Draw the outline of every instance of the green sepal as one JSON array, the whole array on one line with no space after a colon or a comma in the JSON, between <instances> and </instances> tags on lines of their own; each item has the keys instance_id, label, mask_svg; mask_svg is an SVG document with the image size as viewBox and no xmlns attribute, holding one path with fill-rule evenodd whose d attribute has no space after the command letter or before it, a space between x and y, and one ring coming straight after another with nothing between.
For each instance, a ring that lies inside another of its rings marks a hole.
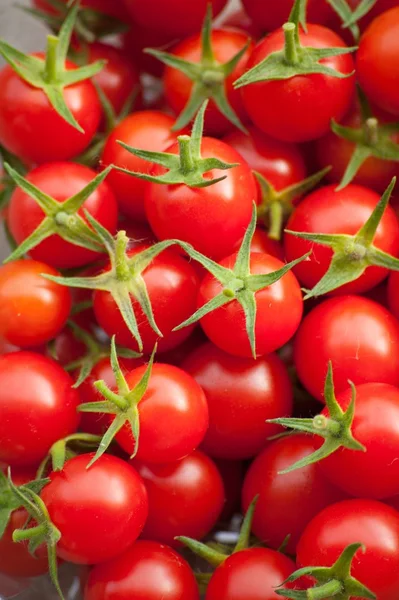
<instances>
[{"instance_id":1,"label":"green sepal","mask_svg":"<svg viewBox=\"0 0 399 600\"><path fill-rule=\"evenodd\" d=\"M367 221L355 235L336 234L309 233L284 230L288 234L323 246L330 247L333 251L333 257L326 273L314 287L306 293L305 300L312 297L320 296L358 279L369 266L377 266L396 271L399 271L399 259L388 254L377 248L373 243L377 229L388 205L389 200L396 183L396 178L394 177Z\"/></svg>"},{"instance_id":2,"label":"green sepal","mask_svg":"<svg viewBox=\"0 0 399 600\"><path fill-rule=\"evenodd\" d=\"M308 257L309 253L300 258L285 265L276 271L266 275L251 275L250 268L251 242L255 231L257 219L257 209L254 203L251 221L247 229L238 253L234 267L230 269L219 264L195 250L191 245L184 242L179 242L180 246L185 250L190 257L198 262L221 283L223 288L221 292L207 303L198 309L195 313L182 323L175 327L174 331L181 329L198 321L203 317L218 308L235 300L239 302L245 314L246 324L246 329L252 352L253 357L256 358L256 341L255 336L256 308L255 293L271 285L280 279L296 265Z\"/></svg>"},{"instance_id":3,"label":"green sepal","mask_svg":"<svg viewBox=\"0 0 399 600\"><path fill-rule=\"evenodd\" d=\"M281 584L280 588L275 590L276 595L295 600L332 600L333 598L337 600L350 600L355 597L360 599L373 600L377 600L377 596L359 581L350 575L355 554L360 550L364 553L367 549L360 543L354 543L345 548L335 563L330 567L306 567L296 571ZM287 589L280 589L282 585L294 582L303 577L310 577L316 580L316 585L305 590L298 591Z\"/></svg>"},{"instance_id":4,"label":"green sepal","mask_svg":"<svg viewBox=\"0 0 399 600\"><path fill-rule=\"evenodd\" d=\"M5 259L5 263L18 259L30 251L45 239L52 235L58 235L66 241L99 253L104 251L100 239L77 212L89 197L103 182L113 166L107 168L99 174L86 186L79 192L63 202L58 202L50 196L43 192L9 165L5 162L4 167L9 176L14 182L19 187L36 202L45 214L44 218L34 231Z\"/></svg>"},{"instance_id":5,"label":"green sepal","mask_svg":"<svg viewBox=\"0 0 399 600\"><path fill-rule=\"evenodd\" d=\"M173 54L158 50L147 48L145 52L155 57L165 64L184 73L193 83L191 94L187 103L172 129L174 131L182 129L192 121L205 100L212 99L222 114L236 127L246 133L245 128L231 106L227 97L225 83L249 47L250 41L231 59L226 64L219 63L215 57L212 46L212 5L209 3L201 34L202 43L201 52L201 59L199 63L189 62Z\"/></svg>"},{"instance_id":6,"label":"green sepal","mask_svg":"<svg viewBox=\"0 0 399 600\"><path fill-rule=\"evenodd\" d=\"M261 191L261 201L257 209L258 215L258 219L262 220L268 229L270 239L280 240L282 227L284 222L294 209L293 201L299 198L313 189L324 177L332 168L329 166L301 181L278 191L267 181L263 175L255 171L253 172L259 184Z\"/></svg>"},{"instance_id":7,"label":"green sepal","mask_svg":"<svg viewBox=\"0 0 399 600\"><path fill-rule=\"evenodd\" d=\"M354 14L347 0L326 0L327 2L341 19L343 28L349 27L353 37L356 42L360 39L360 30L356 22L349 24Z\"/></svg>"},{"instance_id":8,"label":"green sepal","mask_svg":"<svg viewBox=\"0 0 399 600\"><path fill-rule=\"evenodd\" d=\"M40 465L37 472L37 478L41 479L47 471L50 465L52 471L62 471L64 467L65 462L77 454L77 451L87 452L98 448L98 446L101 441L101 436L81 432L77 432L59 440L52 445L47 455L43 460Z\"/></svg>"},{"instance_id":9,"label":"green sepal","mask_svg":"<svg viewBox=\"0 0 399 600\"><path fill-rule=\"evenodd\" d=\"M165 174L158 176L135 172L117 166L113 167L119 171L150 182L169 185L185 184L190 187L198 188L207 187L224 180L226 176L213 179L204 178L204 174L214 169L227 170L240 165L236 163L226 163L216 158L210 158L202 159L201 154L201 145L205 112L208 101L205 101L198 112L194 122L191 136L183 135L178 137L179 149L179 155L162 152L154 152L131 147L121 141L117 141L125 150L138 157L164 167L168 170Z\"/></svg>"},{"instance_id":10,"label":"green sepal","mask_svg":"<svg viewBox=\"0 0 399 600\"><path fill-rule=\"evenodd\" d=\"M336 399L334 389L332 364L330 360L328 367L324 390L324 397L327 408L329 412L329 418L322 414L317 415L313 418L280 418L268 420L267 422L280 425L294 430L318 436L324 438L324 443L319 449L280 472L279 474L285 474L317 462L329 456L340 448L365 452L366 448L352 436L352 427L355 414L356 390L353 383L349 382L352 391L352 395L350 403L346 411L343 411Z\"/></svg>"},{"instance_id":11,"label":"green sepal","mask_svg":"<svg viewBox=\"0 0 399 600\"><path fill-rule=\"evenodd\" d=\"M15 183L11 177L5 171L0 179L0 185L2 189L0 191L0 211L1 211L8 206L12 195L15 189ZM0 158L2 164L7 163L22 176L26 174L28 170L22 161L15 155L11 153L2 146L0 146Z\"/></svg>"},{"instance_id":12,"label":"green sepal","mask_svg":"<svg viewBox=\"0 0 399 600\"><path fill-rule=\"evenodd\" d=\"M65 87L90 78L97 74L103 67L105 63L101 61L73 70L67 70L65 66L72 34L79 8L78 3L74 3L70 7L57 37L50 34L47 39L47 50L45 59L28 55L17 50L5 42L0 40L0 55L22 79L35 88L42 89L55 111L68 123L80 132L85 133L72 114L64 99L63 91Z\"/></svg>"},{"instance_id":13,"label":"green sepal","mask_svg":"<svg viewBox=\"0 0 399 600\"><path fill-rule=\"evenodd\" d=\"M351 27L359 21L363 17L370 12L370 10L374 7L378 0L362 0L360 2L352 13L351 17L343 24L343 27Z\"/></svg>"}]
</instances>

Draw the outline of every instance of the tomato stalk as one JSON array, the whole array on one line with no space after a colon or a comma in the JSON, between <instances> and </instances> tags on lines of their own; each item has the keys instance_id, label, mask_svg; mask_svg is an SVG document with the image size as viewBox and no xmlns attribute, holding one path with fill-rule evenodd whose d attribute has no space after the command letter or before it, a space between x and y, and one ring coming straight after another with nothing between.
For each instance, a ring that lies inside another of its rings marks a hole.
<instances>
[{"instance_id":1,"label":"tomato stalk","mask_svg":"<svg viewBox=\"0 0 399 600\"><path fill-rule=\"evenodd\" d=\"M101 437L93 434L77 432L59 440L53 444L48 453L39 466L36 476L36 480L41 480L45 474L50 462L52 471L61 471L63 468L66 461L76 455L75 449L84 449L84 451L95 449L97 448L101 441Z\"/></svg>"}]
</instances>

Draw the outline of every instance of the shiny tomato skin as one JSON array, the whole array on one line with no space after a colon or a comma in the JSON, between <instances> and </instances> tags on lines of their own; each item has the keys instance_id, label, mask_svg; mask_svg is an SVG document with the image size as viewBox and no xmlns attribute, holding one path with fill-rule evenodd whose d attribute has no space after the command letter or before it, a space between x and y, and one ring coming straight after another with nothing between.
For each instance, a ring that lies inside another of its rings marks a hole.
<instances>
[{"instance_id":1,"label":"shiny tomato skin","mask_svg":"<svg viewBox=\"0 0 399 600\"><path fill-rule=\"evenodd\" d=\"M137 172L144 173L150 173L152 164L130 153L117 142L121 141L132 147L153 151L163 151L176 140L176 135L170 131L174 123L174 118L160 111L148 110L135 112L127 117L117 125L108 138L101 157L101 164L105 167L111 164ZM144 199L146 186L146 181L114 170L108 175L107 180L117 199L120 210L133 220L145 221Z\"/></svg>"},{"instance_id":2,"label":"shiny tomato skin","mask_svg":"<svg viewBox=\"0 0 399 600\"><path fill-rule=\"evenodd\" d=\"M172 462L183 458L195 450L203 440L209 421L207 402L203 391L200 386L189 374L178 368L171 365L157 363L153 365L147 390L138 406L140 421L140 435L137 459L150 463L158 463ZM135 443L130 426L126 425L116 434L116 440L127 453L132 455L135 448ZM137 385L145 372L146 365L135 369L126 375L127 384L131 390Z\"/></svg>"},{"instance_id":3,"label":"shiny tomato skin","mask_svg":"<svg viewBox=\"0 0 399 600\"><path fill-rule=\"evenodd\" d=\"M274 600L278 597L275 591L295 570L295 563L283 554L267 548L252 548L234 554L227 558L221 566L217 568L212 577L207 588L205 600L253 600Z\"/></svg>"},{"instance_id":4,"label":"shiny tomato skin","mask_svg":"<svg viewBox=\"0 0 399 600\"><path fill-rule=\"evenodd\" d=\"M360 84L370 100L374 102L381 108L394 115L399 116L399 96L396 65L398 48L399 16L399 6L385 12L376 18L365 31L361 38L357 54L356 66Z\"/></svg>"},{"instance_id":5,"label":"shiny tomato skin","mask_svg":"<svg viewBox=\"0 0 399 600\"><path fill-rule=\"evenodd\" d=\"M80 153L89 145L97 130L101 120L102 110L95 87L89 79L64 88L64 98L73 115L84 131L80 132L67 123L54 109L50 104L43 90L34 87L24 81L7 65L0 70L0 142L8 151L13 153L28 164L66 160L72 158ZM66 60L66 69L71 70L77 67L71 62ZM38 53L34 55L43 58L43 54Z\"/></svg>"},{"instance_id":6,"label":"shiny tomato skin","mask_svg":"<svg viewBox=\"0 0 399 600\"><path fill-rule=\"evenodd\" d=\"M278 550L286 536L290 535L287 548L289 554L295 554L297 544L307 524L325 507L344 498L344 493L335 488L321 473L317 464L312 464L287 474L278 473L312 453L314 449L312 437L302 434L294 434L272 442L255 458L246 475L242 491L242 499L243 511L246 512L254 497L259 494L252 529L255 535L270 547Z\"/></svg>"},{"instance_id":7,"label":"shiny tomato skin","mask_svg":"<svg viewBox=\"0 0 399 600\"><path fill-rule=\"evenodd\" d=\"M13 466L37 466L46 455L54 442L75 432L79 421L77 410L79 402L78 392L71 387L73 382L69 375L53 360L34 352L23 351L1 355L0 360L0 412L2 416L0 422L0 461Z\"/></svg>"},{"instance_id":8,"label":"shiny tomato skin","mask_svg":"<svg viewBox=\"0 0 399 600\"><path fill-rule=\"evenodd\" d=\"M69 459L65 464L63 470L50 473L50 483L43 488L41 497L48 510L50 518L61 534L61 538L57 545L57 555L67 561L79 564L94 564L111 559L127 549L141 533L148 513L148 501L145 487L140 477L133 467L124 461L112 455L104 454L89 468L87 468L94 454L82 454Z\"/></svg>"},{"instance_id":9,"label":"shiny tomato skin","mask_svg":"<svg viewBox=\"0 0 399 600\"><path fill-rule=\"evenodd\" d=\"M303 142L319 138L329 131L331 118L339 121L349 109L353 98L355 81L353 76L342 79L322 74L313 74L302 76L295 76L285 80L266 81L250 84L242 88L244 104L249 116L257 127L272 137L289 142ZM318 25L309 24L307 34L300 30L301 44L306 47L322 48L331 47L346 47L340 37L330 30ZM247 68L252 68L272 53L281 50L284 46L284 34L282 30L278 30L265 38L256 46L248 62ZM323 65L347 74L354 72L354 63L350 54L323 59Z\"/></svg>"},{"instance_id":10,"label":"shiny tomato skin","mask_svg":"<svg viewBox=\"0 0 399 600\"><path fill-rule=\"evenodd\" d=\"M357 233L370 217L380 198L377 193L367 188L351 184L338 192L335 185L324 186L313 192L303 199L290 217L286 226L287 230L302 232L353 235ZM311 290L326 273L331 263L333 252L331 248L298 238L287 232L284 236L284 245L286 258L288 262L303 256L306 252L313 251L308 260L295 266L293 271L303 286ZM388 206L379 224L373 242L376 247L385 252L396 257L399 253L399 221L393 209ZM369 267L359 278L334 290L333 294L354 294L368 291L380 283L388 275L388 270L378 267Z\"/></svg>"},{"instance_id":11,"label":"shiny tomato skin","mask_svg":"<svg viewBox=\"0 0 399 600\"><path fill-rule=\"evenodd\" d=\"M257 355L261 356L281 348L295 333L301 321L303 309L302 293L298 282L293 273L289 271L277 282L256 293L255 298L257 306L255 329ZM236 299L203 317L200 322L208 338L217 346L231 354L244 357L251 357L252 353L245 326L245 317L243 309ZM281 261L267 254L251 253L250 264L252 274L268 274L284 267ZM221 292L223 287L211 274L207 274L201 283L199 291L197 304L199 308ZM229 268L234 266L237 254L234 254L221 261L222 266Z\"/></svg>"},{"instance_id":12,"label":"shiny tomato skin","mask_svg":"<svg viewBox=\"0 0 399 600\"><path fill-rule=\"evenodd\" d=\"M199 540L205 537L216 524L223 508L225 500L225 493L222 479L216 466L210 458L201 452L195 451L178 462L155 465L147 464L132 460L133 464L142 478L147 489L149 504L149 513L142 535L143 539L154 540L174 547L178 547L179 543L175 540L175 536L186 536Z\"/></svg>"},{"instance_id":13,"label":"shiny tomato skin","mask_svg":"<svg viewBox=\"0 0 399 600\"><path fill-rule=\"evenodd\" d=\"M353 499L337 503L326 508L322 511L310 522L299 541L297 555L297 563L299 568L307 566L331 566L347 546L354 543L362 543L365 548L364 553L359 549L352 564L351 575L375 593L378 600L392 600L398 596L399 590L399 571L397 567L399 559L399 513L392 508L378 501L363 499Z\"/></svg>"},{"instance_id":14,"label":"shiny tomato skin","mask_svg":"<svg viewBox=\"0 0 399 600\"><path fill-rule=\"evenodd\" d=\"M62 202L78 193L93 180L96 174L93 170L85 166L70 162L50 162L33 169L27 176L28 181L53 198L58 202ZM45 262L54 267L62 269L83 266L104 255L66 241L57 235L52 235L39 244L30 251L29 255L36 260ZM12 234L18 244L22 243L42 222L44 213L37 203L20 188L16 188L10 202L8 223ZM114 194L105 180L89 197L78 212L81 217L85 219L84 211L86 210L104 227L113 234L116 230L117 218L117 206Z\"/></svg>"},{"instance_id":15,"label":"shiny tomato skin","mask_svg":"<svg viewBox=\"0 0 399 600\"><path fill-rule=\"evenodd\" d=\"M165 97L172 110L177 114L181 113L189 100L194 84L190 78L180 71L171 67L167 66L164 72L163 81L165 88ZM247 34L239 30L227 29L212 29L211 41L215 59L219 64L224 64L231 60L250 40ZM225 89L228 101L242 123L248 120L243 104L241 93L233 88L234 81L243 75L247 62L254 45L250 43L246 51L234 69L225 82ZM210 135L221 135L236 128L233 124L225 117L221 113L214 102L210 101L207 111L204 125L206 133ZM179 58L194 63L201 62L202 46L202 37L200 32L192 37L184 40L174 47L172 54Z\"/></svg>"},{"instance_id":16,"label":"shiny tomato skin","mask_svg":"<svg viewBox=\"0 0 399 600\"><path fill-rule=\"evenodd\" d=\"M201 447L208 454L217 458L236 459L248 458L259 453L266 444L269 437L280 432L280 427L265 422L269 419L292 415L292 389L287 370L281 360L274 353L257 359L237 357L226 353L210 343L206 343L194 350L181 365L183 369L192 375L205 391L209 409L209 428Z\"/></svg>"},{"instance_id":17,"label":"shiny tomato skin","mask_svg":"<svg viewBox=\"0 0 399 600\"><path fill-rule=\"evenodd\" d=\"M281 27L287 21L293 5L292 0L279 0L276 2L273 0L242 0L243 6L253 22L264 31L271 32ZM308 23L313 23L326 24L330 19L333 12L326 0L308 0L307 7L307 19Z\"/></svg>"},{"instance_id":18,"label":"shiny tomato skin","mask_svg":"<svg viewBox=\"0 0 399 600\"><path fill-rule=\"evenodd\" d=\"M159 240L176 238L190 243L199 251L215 260L221 259L231 253L235 245L243 236L251 218L252 206L257 196L256 184L250 169L235 150L220 140L205 137L202 141L201 152L203 158L216 158L231 164L239 163L239 166L224 171L212 170L205 174L206 179L212 179L224 176L225 180L203 188L190 188L184 184L174 185L164 185L149 183L146 189L145 206L148 221ZM161 175L166 171L163 167L153 166L152 175ZM168 153L178 154L178 145L174 144L167 149Z\"/></svg>"},{"instance_id":19,"label":"shiny tomato skin","mask_svg":"<svg viewBox=\"0 0 399 600\"><path fill-rule=\"evenodd\" d=\"M188 338L194 326L190 326L175 332L171 330L190 316L195 310L199 281L198 276L193 266L175 251L167 250L156 257L143 272L142 276L146 285L156 323L163 334L162 339L154 332L136 300L131 298L132 304L137 320L145 354L151 354L155 343L158 343L158 352L170 351ZM109 292L95 291L94 296L94 309L97 320L100 325L110 336L115 335L117 343L137 351L139 346L128 329L116 304ZM138 246L129 252L130 256L143 250L144 246Z\"/></svg>"},{"instance_id":20,"label":"shiny tomato skin","mask_svg":"<svg viewBox=\"0 0 399 600\"><path fill-rule=\"evenodd\" d=\"M387 295L388 306L391 313L399 320L399 272L391 272L388 280Z\"/></svg>"},{"instance_id":21,"label":"shiny tomato skin","mask_svg":"<svg viewBox=\"0 0 399 600\"><path fill-rule=\"evenodd\" d=\"M356 385L367 383L384 383L399 386L399 322L384 307L373 301L360 296L341 296L326 300L314 308L304 319L298 331L294 346L294 360L299 379L307 390L317 399L322 400L328 361L332 362L334 377L335 392L339 393L349 387L348 379Z\"/></svg>"},{"instance_id":22,"label":"shiny tomato skin","mask_svg":"<svg viewBox=\"0 0 399 600\"><path fill-rule=\"evenodd\" d=\"M10 343L21 348L26 348L40 345L49 341L59 333L68 319L72 303L70 291L66 288L42 277L43 273L55 276L60 275L57 270L41 262L26 260L18 260L0 267L0 335Z\"/></svg>"},{"instance_id":23,"label":"shiny tomato skin","mask_svg":"<svg viewBox=\"0 0 399 600\"><path fill-rule=\"evenodd\" d=\"M108 562L97 566L91 571L85 589L84 600L126 600L130 598L136 600L200 600L198 587L190 566L181 556L170 547L154 542L140 540L119 556Z\"/></svg>"}]
</instances>

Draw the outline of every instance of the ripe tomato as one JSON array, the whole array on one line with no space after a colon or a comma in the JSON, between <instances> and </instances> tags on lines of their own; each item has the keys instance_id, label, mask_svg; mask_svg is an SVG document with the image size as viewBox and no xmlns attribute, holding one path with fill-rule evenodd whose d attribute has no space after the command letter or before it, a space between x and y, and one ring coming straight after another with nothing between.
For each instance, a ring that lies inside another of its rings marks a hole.
<instances>
[{"instance_id":1,"label":"ripe tomato","mask_svg":"<svg viewBox=\"0 0 399 600\"><path fill-rule=\"evenodd\" d=\"M292 390L287 370L281 360L274 353L257 359L237 357L226 353L209 342L195 349L182 364L182 368L193 376L205 391L209 409L209 428L202 445L204 451L219 458L242 459L256 455L266 444L269 437L281 431L277 425L265 423L267 419L292 414Z\"/></svg>"},{"instance_id":2,"label":"ripe tomato","mask_svg":"<svg viewBox=\"0 0 399 600\"><path fill-rule=\"evenodd\" d=\"M31 170L26 179L59 203L77 194L94 179L96 173L88 167L70 162L50 162ZM57 268L69 268L82 266L103 255L63 240L59 235L52 235L32 249L29 253L35 260L43 261ZM11 233L19 245L42 223L44 214L37 202L21 189L16 187L11 199L8 222ZM117 206L115 198L108 184L104 181L99 186L88 198L77 213L85 220L84 211L86 210L107 229L112 233L116 231L117 217Z\"/></svg>"},{"instance_id":3,"label":"ripe tomato","mask_svg":"<svg viewBox=\"0 0 399 600\"><path fill-rule=\"evenodd\" d=\"M302 434L294 434L277 440L271 443L255 458L246 475L242 492L243 509L245 513L255 496L259 495L255 512L252 529L255 535L268 545L276 549L280 547L287 535L290 535L287 550L290 554L295 554L298 541L308 523L325 507L344 498L344 494L332 485L321 473L317 464L312 464L287 474L278 473L315 451L312 437Z\"/></svg>"},{"instance_id":4,"label":"ripe tomato","mask_svg":"<svg viewBox=\"0 0 399 600\"><path fill-rule=\"evenodd\" d=\"M51 341L64 326L68 318L72 303L70 291L51 281L44 279L41 275L45 273L55 276L60 275L58 271L43 263L27 260L19 260L0 267L0 335L11 344L23 348L36 346Z\"/></svg>"},{"instance_id":5,"label":"ripe tomato","mask_svg":"<svg viewBox=\"0 0 399 600\"><path fill-rule=\"evenodd\" d=\"M293 0L278 0L278 2L271 0L242 0L245 9L253 22L264 31L270 32L282 26L288 19L291 10L293 6ZM307 18L308 22L313 23L326 24L334 13L326 0L308 0L307 5Z\"/></svg>"},{"instance_id":6,"label":"ripe tomato","mask_svg":"<svg viewBox=\"0 0 399 600\"><path fill-rule=\"evenodd\" d=\"M131 297L132 306L138 322L140 334L142 338L145 354L150 354L158 341L158 351L162 352L172 349L188 338L192 330L193 326L174 332L172 330L194 312L199 283L197 274L193 266L175 251L167 250L157 256L143 272L142 276L144 280L151 303L155 320L164 337L159 338L148 322L135 298ZM134 350L138 350L137 343L125 323L120 311L110 293L105 291L95 291L94 296L94 311L99 324L110 336L115 335L117 343ZM145 246L139 246L129 251L129 257L142 251Z\"/></svg>"},{"instance_id":7,"label":"ripe tomato","mask_svg":"<svg viewBox=\"0 0 399 600\"><path fill-rule=\"evenodd\" d=\"M379 15L367 29L361 38L357 55L356 66L360 84L369 98L381 108L394 115L399 115L399 93L397 83L396 64L398 49L399 15L399 6Z\"/></svg>"},{"instance_id":8,"label":"ripe tomato","mask_svg":"<svg viewBox=\"0 0 399 600\"><path fill-rule=\"evenodd\" d=\"M349 387L348 379L357 385L364 383L386 383L399 386L399 323L385 308L369 299L358 296L341 296L324 301L311 311L302 322L295 340L294 353L295 364L299 378L307 390L316 398L322 400L328 361L332 361L334 376L335 393L339 393Z\"/></svg>"},{"instance_id":9,"label":"ripe tomato","mask_svg":"<svg viewBox=\"0 0 399 600\"><path fill-rule=\"evenodd\" d=\"M0 144L27 163L43 163L49 161L67 160L79 154L89 145L97 130L101 120L102 110L95 87L90 80L84 80L76 84L64 88L63 95L66 103L74 117L85 132L80 132L69 124L54 110L42 89L33 87L22 79L8 64L0 70ZM70 61L66 61L66 70L72 70L77 67ZM37 53L33 55L43 58L43 53Z\"/></svg>"},{"instance_id":10,"label":"ripe tomato","mask_svg":"<svg viewBox=\"0 0 399 600\"><path fill-rule=\"evenodd\" d=\"M199 600L199 591L194 575L188 563L176 552L167 546L149 541L138 541L121 555L106 563L97 566L91 571L85 589L84 600L124 600L128 598L140 600Z\"/></svg>"},{"instance_id":11,"label":"ripe tomato","mask_svg":"<svg viewBox=\"0 0 399 600\"><path fill-rule=\"evenodd\" d=\"M267 134L280 140L292 142L302 142L319 138L330 130L330 119L340 120L350 107L354 91L354 77L340 78L322 74L298 75L284 80L265 81L249 84L242 89L245 108L255 125ZM300 30L299 35L302 46L315 48L346 47L340 37L330 30L318 25L309 25L307 34ZM256 46L248 62L248 68L252 68L271 54L284 49L284 31L278 30L265 38ZM353 58L348 54L332 57L320 61L324 65L342 73L352 73L354 69Z\"/></svg>"},{"instance_id":12,"label":"ripe tomato","mask_svg":"<svg viewBox=\"0 0 399 600\"><path fill-rule=\"evenodd\" d=\"M105 145L101 158L102 165L106 167L111 164L137 172L149 173L152 164L128 152L117 141L121 141L133 147L153 151L162 151L176 140L176 135L170 131L174 123L174 118L159 111L140 111L126 117L122 122L118 124L109 137ZM147 183L142 180L121 172L114 170L107 176L107 181L111 187L116 197L121 211L129 217L133 219L145 220L144 197Z\"/></svg>"},{"instance_id":13,"label":"ripe tomato","mask_svg":"<svg viewBox=\"0 0 399 600\"><path fill-rule=\"evenodd\" d=\"M389 277L387 291L387 297L388 305L389 309L394 316L399 320L399 272L392 272Z\"/></svg>"},{"instance_id":14,"label":"ripe tomato","mask_svg":"<svg viewBox=\"0 0 399 600\"><path fill-rule=\"evenodd\" d=\"M365 552L358 551L352 564L351 575L374 592L378 600L392 600L398 596L399 590L399 571L397 567L399 559L399 513L395 510L380 502L372 500L354 499L337 503L328 507L319 513L309 524L305 530L299 542L297 550L297 561L298 567L312 566L331 566L347 546L353 543L362 543L365 547Z\"/></svg>"},{"instance_id":15,"label":"ripe tomato","mask_svg":"<svg viewBox=\"0 0 399 600\"><path fill-rule=\"evenodd\" d=\"M255 330L257 355L261 356L279 349L294 335L301 321L303 306L302 294L298 282L293 274L289 271L279 280L272 285L257 292L255 296L257 307ZM209 339L219 347L227 352L238 356L251 357L252 353L245 325L245 315L243 309L236 299L228 304L209 313L199 321ZM279 260L267 254L252 253L250 257L251 274L268 274L282 268L284 264ZM198 308L204 305L221 292L222 286L211 274L207 274L201 283L198 296ZM234 265L236 258L235 253L221 261L221 265L231 269Z\"/></svg>"},{"instance_id":16,"label":"ripe tomato","mask_svg":"<svg viewBox=\"0 0 399 600\"><path fill-rule=\"evenodd\" d=\"M176 238L190 243L199 251L215 260L223 258L233 251L235 245L243 236L251 218L252 205L257 196L255 180L248 166L234 149L220 140L205 137L202 141L201 152L203 158L217 158L227 163L240 163L237 167L224 171L214 169L205 174L205 178L214 179L225 175L225 180L203 188L189 188L186 184L172 185L162 185L149 182L146 188L145 205L148 220L158 239ZM162 166L154 166L151 172L156 177L166 172ZM178 154L178 144L173 144L166 152Z\"/></svg>"},{"instance_id":17,"label":"ripe tomato","mask_svg":"<svg viewBox=\"0 0 399 600\"><path fill-rule=\"evenodd\" d=\"M178 536L185 536L197 539L203 539L216 524L222 510L225 499L225 493L222 479L216 466L211 459L201 452L196 451L178 462L156 465L146 464L133 460L133 464L142 478L147 489L149 504L149 514L142 535L145 539L154 540L175 547L180 545L174 538Z\"/></svg>"},{"instance_id":18,"label":"ripe tomato","mask_svg":"<svg viewBox=\"0 0 399 600\"><path fill-rule=\"evenodd\" d=\"M291 216L286 226L288 230L302 232L355 235L371 215L379 200L378 194L370 189L351 184L338 191L334 185L325 186L311 193L300 203ZM291 261L312 250L308 260L295 266L293 270L298 279L305 287L310 289L314 287L326 273L330 265L333 253L331 248L301 239L287 233L284 237L284 245L287 261ZM397 256L399 252L399 222L393 209L388 206L378 226L373 242L376 247L393 256ZM367 291L379 284L388 275L388 270L378 267L370 267L356 280L340 287L332 293L359 293Z\"/></svg>"},{"instance_id":19,"label":"ripe tomato","mask_svg":"<svg viewBox=\"0 0 399 600\"><path fill-rule=\"evenodd\" d=\"M147 518L148 506L147 494L143 482L133 467L115 456L103 455L88 469L93 454L83 454L72 458L66 462L62 471L50 473L50 483L43 488L41 496L48 510L50 518L61 534L61 538L57 545L57 555L70 562L81 564L94 564L108 560L125 551L136 539L140 534Z\"/></svg>"},{"instance_id":20,"label":"ripe tomato","mask_svg":"<svg viewBox=\"0 0 399 600\"><path fill-rule=\"evenodd\" d=\"M78 392L71 387L72 381L69 375L54 361L42 355L26 351L21 351L0 356L0 440L0 461L13 466L38 465L46 455L53 443L75 432L79 421L77 410L79 399Z\"/></svg>"}]
</instances>

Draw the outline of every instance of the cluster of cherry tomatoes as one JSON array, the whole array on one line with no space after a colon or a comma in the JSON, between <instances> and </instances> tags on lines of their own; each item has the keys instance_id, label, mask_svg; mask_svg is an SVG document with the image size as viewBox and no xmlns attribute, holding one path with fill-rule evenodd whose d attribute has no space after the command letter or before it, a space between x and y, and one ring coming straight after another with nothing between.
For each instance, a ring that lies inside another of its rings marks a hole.
<instances>
[{"instance_id":1,"label":"cluster of cherry tomatoes","mask_svg":"<svg viewBox=\"0 0 399 600\"><path fill-rule=\"evenodd\" d=\"M399 171L399 0L243 0L241 9L224 13L228 0L33 0L30 12L50 26L46 51L25 54L0 39L0 54L7 64L0 72L1 215L12 250L0 269L0 573L28 579L48 572L62 599L58 570L65 561L80 566L83 598L89 600L271 600L280 596L297 600L397 600L399 596L399 228L396 177Z\"/></svg>"}]
</instances>

